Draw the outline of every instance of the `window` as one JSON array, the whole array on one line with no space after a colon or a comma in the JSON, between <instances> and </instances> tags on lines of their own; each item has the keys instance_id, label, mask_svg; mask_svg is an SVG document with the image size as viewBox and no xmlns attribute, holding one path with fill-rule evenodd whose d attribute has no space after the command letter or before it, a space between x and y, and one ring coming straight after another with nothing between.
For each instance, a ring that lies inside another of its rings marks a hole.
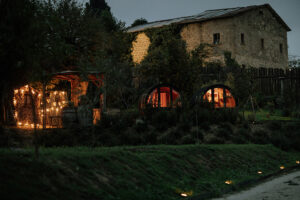
<instances>
[{"instance_id":1,"label":"window","mask_svg":"<svg viewBox=\"0 0 300 200\"><path fill-rule=\"evenodd\" d=\"M220 42L220 33L217 33L213 34L213 44L219 44Z\"/></svg>"},{"instance_id":2,"label":"window","mask_svg":"<svg viewBox=\"0 0 300 200\"><path fill-rule=\"evenodd\" d=\"M280 52L281 53L283 53L283 44L281 42L279 46Z\"/></svg>"},{"instance_id":3,"label":"window","mask_svg":"<svg viewBox=\"0 0 300 200\"><path fill-rule=\"evenodd\" d=\"M259 13L261 15L263 15L264 14L262 10L260 10Z\"/></svg>"},{"instance_id":4,"label":"window","mask_svg":"<svg viewBox=\"0 0 300 200\"><path fill-rule=\"evenodd\" d=\"M241 44L244 45L245 43L244 37L244 33L241 33Z\"/></svg>"},{"instance_id":5,"label":"window","mask_svg":"<svg viewBox=\"0 0 300 200\"><path fill-rule=\"evenodd\" d=\"M261 49L264 49L264 39L262 37L261 42Z\"/></svg>"},{"instance_id":6,"label":"window","mask_svg":"<svg viewBox=\"0 0 300 200\"><path fill-rule=\"evenodd\" d=\"M214 108L232 108L236 107L236 103L234 98L230 91L228 89L221 87L216 87L206 91L206 92L203 96L203 100L204 102L213 103Z\"/></svg>"}]
</instances>

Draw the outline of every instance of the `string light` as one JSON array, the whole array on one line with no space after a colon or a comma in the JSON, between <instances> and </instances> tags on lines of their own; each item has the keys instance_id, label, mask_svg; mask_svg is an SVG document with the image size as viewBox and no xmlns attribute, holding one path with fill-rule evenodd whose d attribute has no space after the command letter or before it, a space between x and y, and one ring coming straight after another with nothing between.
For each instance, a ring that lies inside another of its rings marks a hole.
<instances>
[{"instance_id":1,"label":"string light","mask_svg":"<svg viewBox=\"0 0 300 200\"><path fill-rule=\"evenodd\" d=\"M65 91L52 91L46 99L46 103L42 102L41 97L43 96L42 93L37 90L35 90L28 85L26 85L18 89L15 89L14 92L15 95L13 99L13 104L15 108L14 116L17 122L17 126L27 129L34 128L34 124L33 124L31 119L29 119L27 115L22 115L26 118L24 119L20 119L21 115L19 117L18 113L22 112L23 113L25 111L18 109L22 109L23 105L25 102L24 98L25 98L24 94L34 94L37 98L33 101L38 101L37 104L37 111L39 121L43 121L45 115L47 112L47 117L50 116L55 116L59 117L63 108L65 107L66 100ZM37 123L36 127L39 128L43 127L42 125L38 124ZM46 120L48 124L49 122L48 117ZM18 93L23 95L17 96ZM44 107L46 108L42 108L42 105L46 106ZM28 118L28 121L25 120Z\"/></svg>"}]
</instances>

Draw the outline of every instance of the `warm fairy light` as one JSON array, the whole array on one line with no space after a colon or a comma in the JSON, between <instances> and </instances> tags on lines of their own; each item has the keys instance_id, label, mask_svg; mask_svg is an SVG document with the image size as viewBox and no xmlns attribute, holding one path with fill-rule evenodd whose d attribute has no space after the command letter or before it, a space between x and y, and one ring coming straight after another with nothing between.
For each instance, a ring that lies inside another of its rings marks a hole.
<instances>
[{"instance_id":1,"label":"warm fairy light","mask_svg":"<svg viewBox=\"0 0 300 200\"><path fill-rule=\"evenodd\" d=\"M56 112L60 111L59 110L59 108L56 108Z\"/></svg>"},{"instance_id":2,"label":"warm fairy light","mask_svg":"<svg viewBox=\"0 0 300 200\"><path fill-rule=\"evenodd\" d=\"M46 112L50 112L50 108L49 110L47 107Z\"/></svg>"},{"instance_id":3,"label":"warm fairy light","mask_svg":"<svg viewBox=\"0 0 300 200\"><path fill-rule=\"evenodd\" d=\"M282 170L286 168L284 166L280 166L281 171Z\"/></svg>"},{"instance_id":4,"label":"warm fairy light","mask_svg":"<svg viewBox=\"0 0 300 200\"><path fill-rule=\"evenodd\" d=\"M17 88L15 91L14 89L14 93L17 94L18 92Z\"/></svg>"},{"instance_id":5,"label":"warm fairy light","mask_svg":"<svg viewBox=\"0 0 300 200\"><path fill-rule=\"evenodd\" d=\"M62 92L63 96L65 93L63 90Z\"/></svg>"},{"instance_id":6,"label":"warm fairy light","mask_svg":"<svg viewBox=\"0 0 300 200\"><path fill-rule=\"evenodd\" d=\"M35 94L35 92L36 91L32 90L32 94Z\"/></svg>"},{"instance_id":7,"label":"warm fairy light","mask_svg":"<svg viewBox=\"0 0 300 200\"><path fill-rule=\"evenodd\" d=\"M16 110L14 116L16 119L18 116L18 114Z\"/></svg>"},{"instance_id":8,"label":"warm fairy light","mask_svg":"<svg viewBox=\"0 0 300 200\"><path fill-rule=\"evenodd\" d=\"M261 174L262 174L262 171L259 171L256 173Z\"/></svg>"},{"instance_id":9,"label":"warm fairy light","mask_svg":"<svg viewBox=\"0 0 300 200\"><path fill-rule=\"evenodd\" d=\"M21 89L21 94L25 93L24 92L24 89Z\"/></svg>"},{"instance_id":10,"label":"warm fairy light","mask_svg":"<svg viewBox=\"0 0 300 200\"><path fill-rule=\"evenodd\" d=\"M21 126L22 126L22 122L18 122L18 125Z\"/></svg>"},{"instance_id":11,"label":"warm fairy light","mask_svg":"<svg viewBox=\"0 0 300 200\"><path fill-rule=\"evenodd\" d=\"M57 93L57 91L55 91L54 94L55 96Z\"/></svg>"},{"instance_id":12,"label":"warm fairy light","mask_svg":"<svg viewBox=\"0 0 300 200\"><path fill-rule=\"evenodd\" d=\"M17 102L17 101L14 97L13 102L14 106L16 106Z\"/></svg>"},{"instance_id":13,"label":"warm fairy light","mask_svg":"<svg viewBox=\"0 0 300 200\"><path fill-rule=\"evenodd\" d=\"M27 121L24 125L27 126L29 125Z\"/></svg>"},{"instance_id":14,"label":"warm fairy light","mask_svg":"<svg viewBox=\"0 0 300 200\"><path fill-rule=\"evenodd\" d=\"M232 184L232 181L231 180L227 180L226 179L225 184L229 184L227 185Z\"/></svg>"},{"instance_id":15,"label":"warm fairy light","mask_svg":"<svg viewBox=\"0 0 300 200\"><path fill-rule=\"evenodd\" d=\"M52 112L54 109L52 106L51 108Z\"/></svg>"},{"instance_id":16,"label":"warm fairy light","mask_svg":"<svg viewBox=\"0 0 300 200\"><path fill-rule=\"evenodd\" d=\"M38 97L41 97L41 93L40 94L39 92Z\"/></svg>"},{"instance_id":17,"label":"warm fairy light","mask_svg":"<svg viewBox=\"0 0 300 200\"><path fill-rule=\"evenodd\" d=\"M53 102L53 106L55 107L56 106L56 102Z\"/></svg>"},{"instance_id":18,"label":"warm fairy light","mask_svg":"<svg viewBox=\"0 0 300 200\"><path fill-rule=\"evenodd\" d=\"M34 124L31 124L31 128L34 128Z\"/></svg>"},{"instance_id":19,"label":"warm fairy light","mask_svg":"<svg viewBox=\"0 0 300 200\"><path fill-rule=\"evenodd\" d=\"M297 159L296 164L300 164L300 161L298 160Z\"/></svg>"},{"instance_id":20,"label":"warm fairy light","mask_svg":"<svg viewBox=\"0 0 300 200\"><path fill-rule=\"evenodd\" d=\"M26 90L28 87L28 85L25 85Z\"/></svg>"}]
</instances>

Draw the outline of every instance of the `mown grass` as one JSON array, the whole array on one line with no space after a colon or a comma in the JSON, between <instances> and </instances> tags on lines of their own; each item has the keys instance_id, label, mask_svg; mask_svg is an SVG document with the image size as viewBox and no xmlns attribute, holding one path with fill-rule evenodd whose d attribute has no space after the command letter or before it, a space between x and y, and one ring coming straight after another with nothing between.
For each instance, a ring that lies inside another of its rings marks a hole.
<instances>
[{"instance_id":1,"label":"mown grass","mask_svg":"<svg viewBox=\"0 0 300 200\"><path fill-rule=\"evenodd\" d=\"M260 109L255 112L255 120L258 121L299 121L299 119L291 117L282 116L281 112L278 110L274 111L276 112L270 113L269 111L261 109ZM248 111L244 111L244 115L247 120L249 117L249 115L253 115L253 111L252 111L246 110Z\"/></svg>"},{"instance_id":2,"label":"mown grass","mask_svg":"<svg viewBox=\"0 0 300 200\"><path fill-rule=\"evenodd\" d=\"M156 146L122 147L107 147L89 148L85 147L67 148L43 148L39 159L35 159L33 149L0 149L0 194L3 199L99 199L107 200L116 199L128 200L135 199L151 200L164 199L183 199L179 194L184 192L194 196L208 194L218 195L229 189L235 189L237 184L251 180L259 179L262 175L256 174L260 169L264 176L278 171L281 165L288 167L294 165L300 158L300 152L289 153L284 152L270 145L254 145L208 145ZM228 185L224 184L225 180L232 180L234 184Z\"/></svg>"}]
</instances>

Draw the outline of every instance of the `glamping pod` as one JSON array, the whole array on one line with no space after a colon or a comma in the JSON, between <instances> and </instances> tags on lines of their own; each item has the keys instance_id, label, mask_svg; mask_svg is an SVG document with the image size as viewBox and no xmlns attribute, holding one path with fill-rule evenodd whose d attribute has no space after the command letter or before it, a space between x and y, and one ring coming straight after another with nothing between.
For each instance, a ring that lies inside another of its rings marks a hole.
<instances>
[{"instance_id":1,"label":"glamping pod","mask_svg":"<svg viewBox=\"0 0 300 200\"><path fill-rule=\"evenodd\" d=\"M214 108L235 108L237 104L235 99L233 96L230 88L224 85L220 84L215 84L217 85L213 85L206 87L202 88L198 93L195 98L195 103L203 103L207 102L212 104Z\"/></svg>"},{"instance_id":2,"label":"glamping pod","mask_svg":"<svg viewBox=\"0 0 300 200\"><path fill-rule=\"evenodd\" d=\"M181 96L177 89L176 90L173 86L161 84L153 87L146 93L141 96L140 105L141 110L147 106L145 105L149 105L154 108L174 108L180 106L181 106Z\"/></svg>"}]
</instances>

